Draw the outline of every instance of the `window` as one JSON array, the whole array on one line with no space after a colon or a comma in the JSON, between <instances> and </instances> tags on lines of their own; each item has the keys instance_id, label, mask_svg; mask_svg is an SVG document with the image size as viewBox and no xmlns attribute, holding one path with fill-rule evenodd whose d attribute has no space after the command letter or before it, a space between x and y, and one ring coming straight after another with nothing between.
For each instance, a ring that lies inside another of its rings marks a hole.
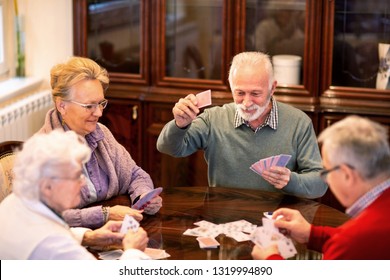
<instances>
[{"instance_id":1,"label":"window","mask_svg":"<svg viewBox=\"0 0 390 280\"><path fill-rule=\"evenodd\" d=\"M0 75L4 74L8 69L7 68L6 60L5 41L5 7L3 3L3 0L0 0Z\"/></svg>"}]
</instances>

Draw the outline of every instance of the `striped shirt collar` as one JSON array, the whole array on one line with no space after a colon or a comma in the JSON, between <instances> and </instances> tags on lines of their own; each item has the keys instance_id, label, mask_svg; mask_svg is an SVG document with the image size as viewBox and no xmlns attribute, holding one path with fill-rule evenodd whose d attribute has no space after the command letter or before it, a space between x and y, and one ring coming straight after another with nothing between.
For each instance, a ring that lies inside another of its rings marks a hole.
<instances>
[{"instance_id":1,"label":"striped shirt collar","mask_svg":"<svg viewBox=\"0 0 390 280\"><path fill-rule=\"evenodd\" d=\"M256 134L259 130L268 125L272 129L276 130L278 126L278 109L276 100L272 97L271 98L272 106L271 110L264 123L257 127L255 131ZM250 127L248 122L243 119L236 110L235 114L234 123L235 128L237 128L242 125L246 125L246 126Z\"/></svg>"},{"instance_id":2,"label":"striped shirt collar","mask_svg":"<svg viewBox=\"0 0 390 280\"><path fill-rule=\"evenodd\" d=\"M356 201L352 206L347 209L346 208L346 213L351 216L354 217L358 215L360 213L375 201L383 192L389 188L390 188L390 178L389 178L369 191Z\"/></svg>"}]
</instances>

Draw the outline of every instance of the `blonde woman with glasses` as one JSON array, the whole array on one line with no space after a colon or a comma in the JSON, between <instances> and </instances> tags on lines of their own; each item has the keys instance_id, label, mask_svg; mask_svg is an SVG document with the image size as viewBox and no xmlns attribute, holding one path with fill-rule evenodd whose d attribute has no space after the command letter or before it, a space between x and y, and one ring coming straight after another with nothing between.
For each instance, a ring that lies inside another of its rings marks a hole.
<instances>
[{"instance_id":1,"label":"blonde woman with glasses","mask_svg":"<svg viewBox=\"0 0 390 280\"><path fill-rule=\"evenodd\" d=\"M136 210L126 206L117 205L109 208L100 206L88 207L92 203L103 201L118 195L127 194L133 203L154 188L150 175L138 166L124 147L118 143L107 127L98 122L108 102L104 97L109 84L108 72L91 59L80 57L72 57L67 62L56 65L51 69L51 83L53 99L56 107L47 113L44 124L39 133L47 133L55 129L72 130L85 139L92 151L91 159L84 166L83 174L86 178L86 183L81 192L81 201L77 209L67 210L62 214L67 223L73 226L82 226L92 228L100 227L109 220L122 220L127 213L139 221L143 219L143 213L154 214L162 207L162 199L158 196L151 201L143 210Z\"/></svg>"}]
</instances>

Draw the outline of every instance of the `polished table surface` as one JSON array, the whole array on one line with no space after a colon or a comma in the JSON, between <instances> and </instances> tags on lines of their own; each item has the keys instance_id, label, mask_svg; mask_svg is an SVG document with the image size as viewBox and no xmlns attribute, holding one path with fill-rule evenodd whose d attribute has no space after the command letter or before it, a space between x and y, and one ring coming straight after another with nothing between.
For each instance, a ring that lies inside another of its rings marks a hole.
<instances>
[{"instance_id":1,"label":"polished table surface","mask_svg":"<svg viewBox=\"0 0 390 280\"><path fill-rule=\"evenodd\" d=\"M163 249L171 256L167 259L178 260L194 260L217 259L225 260L244 259L251 259L251 252L254 244L250 241L238 242L233 239L222 234L216 238L220 244L219 248L209 249L201 249L195 236L182 235L186 230L196 227L195 222L205 220L217 224L232 222L239 220L245 220L260 227L262 224L261 220L265 211L273 211L281 207L287 207L299 210L310 223L318 225L338 226L348 220L348 216L344 213L310 199L304 199L280 194L254 190L225 188L219 187L178 187L164 189L161 195L163 199L163 206L157 214L152 216L145 215L140 225L147 231L150 240L148 247ZM321 259L321 254L306 249L305 245L295 244L297 249L298 253L293 259ZM128 205L129 201L127 197L121 196L103 203L108 206L117 204Z\"/></svg>"}]
</instances>

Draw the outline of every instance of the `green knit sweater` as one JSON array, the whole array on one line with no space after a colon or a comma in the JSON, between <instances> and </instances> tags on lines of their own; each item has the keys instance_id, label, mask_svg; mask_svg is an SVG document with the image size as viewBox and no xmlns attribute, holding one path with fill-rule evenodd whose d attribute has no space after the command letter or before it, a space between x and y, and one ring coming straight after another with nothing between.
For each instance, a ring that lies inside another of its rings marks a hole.
<instances>
[{"instance_id":1,"label":"green knit sweater","mask_svg":"<svg viewBox=\"0 0 390 280\"><path fill-rule=\"evenodd\" d=\"M312 198L320 197L327 191L327 185L320 179L319 172L322 168L320 152L311 120L305 113L289 105L277 102L279 123L275 131L267 125L256 133L244 124L237 128L234 127L235 107L234 103L226 104L221 107L217 106L205 110L185 129L178 128L173 120L165 125L157 141L157 150L175 157L184 157L190 155L199 149L203 149L205 153L205 159L208 165L208 175L209 185L213 187L218 186L238 188L257 189L276 192L280 192L301 197ZM250 166L260 159L279 154L288 154L292 156L287 166L292 171L289 183L280 191L266 181L258 174L250 170Z\"/></svg>"}]
</instances>

